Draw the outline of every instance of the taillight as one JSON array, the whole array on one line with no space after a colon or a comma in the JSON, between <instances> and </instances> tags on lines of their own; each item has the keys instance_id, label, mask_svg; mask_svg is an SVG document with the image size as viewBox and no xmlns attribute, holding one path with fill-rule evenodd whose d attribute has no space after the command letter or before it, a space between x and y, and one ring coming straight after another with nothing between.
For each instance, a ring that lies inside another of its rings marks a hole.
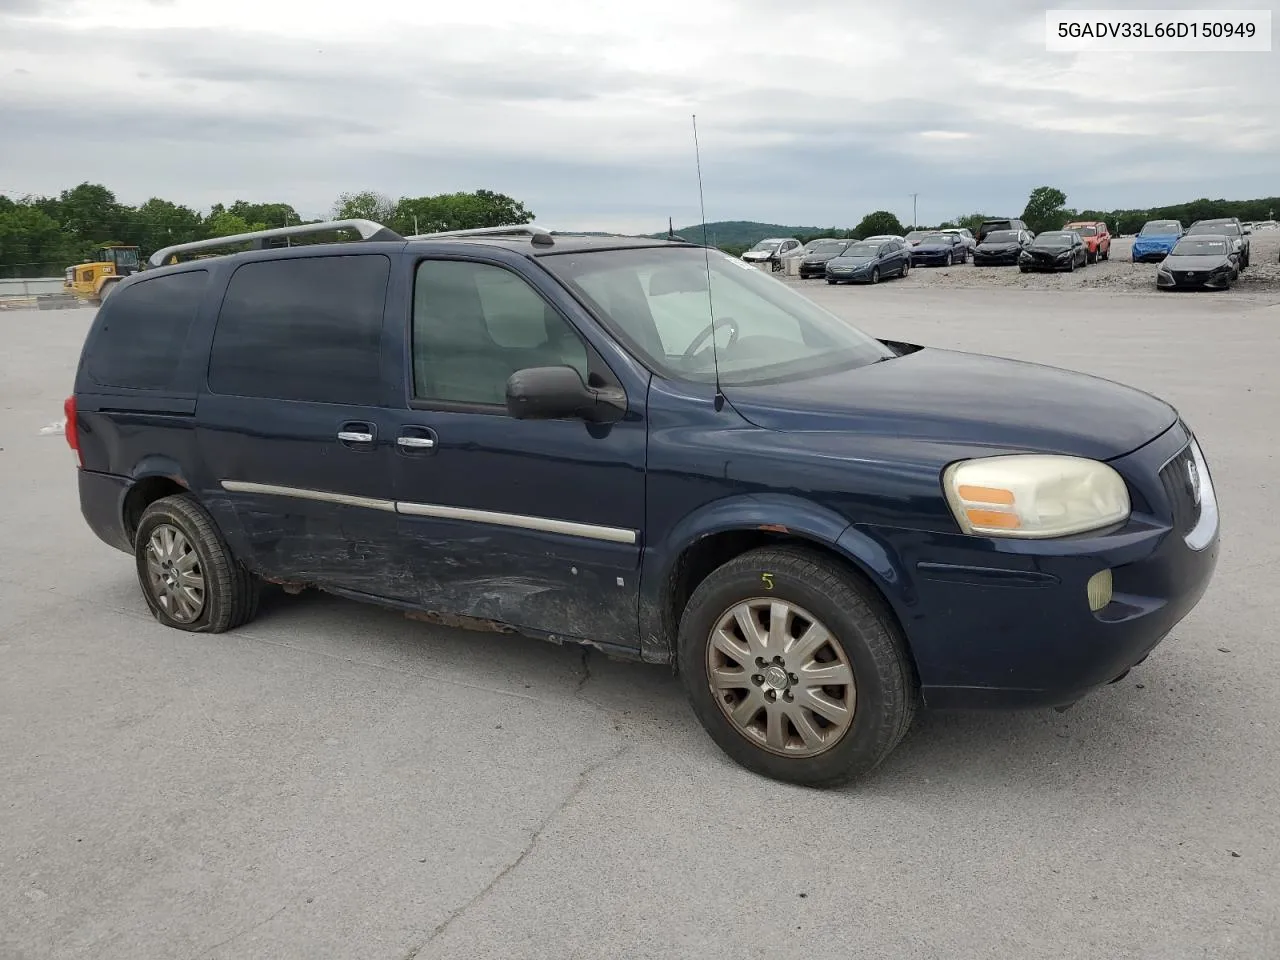
<instances>
[{"instance_id":1,"label":"taillight","mask_svg":"<svg viewBox=\"0 0 1280 960\"><path fill-rule=\"evenodd\" d=\"M78 438L77 409L75 396L71 395L64 402L65 425L64 429L66 441L71 449L76 455L77 465L82 467L83 463Z\"/></svg>"}]
</instances>

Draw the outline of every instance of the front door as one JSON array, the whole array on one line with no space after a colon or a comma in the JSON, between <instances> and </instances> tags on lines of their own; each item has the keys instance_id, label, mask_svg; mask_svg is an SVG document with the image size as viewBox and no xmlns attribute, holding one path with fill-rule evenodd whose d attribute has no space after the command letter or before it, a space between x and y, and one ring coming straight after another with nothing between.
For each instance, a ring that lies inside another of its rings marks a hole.
<instances>
[{"instance_id":1,"label":"front door","mask_svg":"<svg viewBox=\"0 0 1280 960\"><path fill-rule=\"evenodd\" d=\"M580 420L515 420L505 412L506 381L519 368L568 365L591 385L619 385L604 362L560 311L515 270L497 263L426 258L415 265L411 329L411 382L396 439L395 467L402 553L420 605L437 611L504 623L538 633L631 647L638 645L636 610L644 503L646 432L643 395L628 397L628 416L613 424L590 424Z\"/></svg>"},{"instance_id":2,"label":"front door","mask_svg":"<svg viewBox=\"0 0 1280 960\"><path fill-rule=\"evenodd\" d=\"M202 497L257 572L270 578L343 588L365 594L394 597L401 591L394 574L397 529L392 471L395 419L385 402L391 393L382 372L381 338L390 260L386 255L363 255L268 258L239 265L230 280L213 335L206 391L197 399L197 438L203 464Z\"/></svg>"}]
</instances>

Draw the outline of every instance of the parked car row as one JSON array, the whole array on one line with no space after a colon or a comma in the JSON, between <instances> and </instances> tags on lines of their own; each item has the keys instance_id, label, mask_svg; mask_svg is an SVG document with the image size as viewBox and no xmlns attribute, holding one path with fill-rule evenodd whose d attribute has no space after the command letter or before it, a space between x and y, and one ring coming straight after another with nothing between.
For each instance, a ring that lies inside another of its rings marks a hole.
<instances>
[{"instance_id":1,"label":"parked car row","mask_svg":"<svg viewBox=\"0 0 1280 960\"><path fill-rule=\"evenodd\" d=\"M860 240L820 238L805 244L794 238L768 238L742 255L745 261L772 264L775 271L781 270L785 259L800 257L799 274L802 279L825 278L830 283L875 282L893 277L905 277L913 266L965 264L971 257L975 266L1018 266L1021 272L1068 271L1110 259L1112 236L1104 221L1073 221L1056 230L1034 234L1020 218L988 219L979 226L976 236L966 228L911 231L904 236L879 235ZM1161 290L1188 287L1227 289L1249 265L1251 224L1242 223L1238 218L1220 218L1198 221L1186 228L1177 220L1148 221L1133 240L1131 261L1161 263L1156 282Z\"/></svg>"},{"instance_id":2,"label":"parked car row","mask_svg":"<svg viewBox=\"0 0 1280 960\"><path fill-rule=\"evenodd\" d=\"M1251 256L1251 226L1234 217L1201 220L1178 232L1157 269L1156 287L1163 290L1184 289L1226 290L1248 268ZM1159 221L1158 228L1165 231L1182 225L1176 221ZM1150 243L1143 251L1143 259L1153 259ZM1163 241L1169 237L1168 233L1160 235ZM1136 252L1133 259L1138 262Z\"/></svg>"}]
</instances>

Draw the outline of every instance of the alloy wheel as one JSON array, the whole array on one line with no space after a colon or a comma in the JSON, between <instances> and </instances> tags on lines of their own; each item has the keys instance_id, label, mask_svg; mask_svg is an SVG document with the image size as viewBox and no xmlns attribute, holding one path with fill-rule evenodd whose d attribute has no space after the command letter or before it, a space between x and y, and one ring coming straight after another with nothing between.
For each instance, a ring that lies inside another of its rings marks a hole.
<instances>
[{"instance_id":1,"label":"alloy wheel","mask_svg":"<svg viewBox=\"0 0 1280 960\"><path fill-rule=\"evenodd\" d=\"M145 553L149 584L154 599L167 616L179 623L191 623L199 617L205 606L206 585L199 556L185 534L174 525L163 523L155 527L149 538Z\"/></svg>"},{"instance_id":2,"label":"alloy wheel","mask_svg":"<svg viewBox=\"0 0 1280 960\"><path fill-rule=\"evenodd\" d=\"M719 617L707 644L707 675L713 697L736 731L754 745L778 755L800 758L816 756L834 747L851 727L856 707L856 686L852 666L838 639L812 614L792 602L755 597L735 605Z\"/></svg>"}]
</instances>

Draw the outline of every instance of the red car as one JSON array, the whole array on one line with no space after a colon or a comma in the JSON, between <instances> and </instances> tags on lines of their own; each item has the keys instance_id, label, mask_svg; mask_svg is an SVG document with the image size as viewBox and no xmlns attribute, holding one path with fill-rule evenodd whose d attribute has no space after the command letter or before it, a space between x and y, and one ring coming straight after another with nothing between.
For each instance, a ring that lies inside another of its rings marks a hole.
<instances>
[{"instance_id":1,"label":"red car","mask_svg":"<svg viewBox=\"0 0 1280 960\"><path fill-rule=\"evenodd\" d=\"M1111 237L1107 224L1101 221L1081 221L1066 224L1063 229L1079 233L1085 243L1087 250L1087 262L1092 263L1109 259Z\"/></svg>"}]
</instances>

